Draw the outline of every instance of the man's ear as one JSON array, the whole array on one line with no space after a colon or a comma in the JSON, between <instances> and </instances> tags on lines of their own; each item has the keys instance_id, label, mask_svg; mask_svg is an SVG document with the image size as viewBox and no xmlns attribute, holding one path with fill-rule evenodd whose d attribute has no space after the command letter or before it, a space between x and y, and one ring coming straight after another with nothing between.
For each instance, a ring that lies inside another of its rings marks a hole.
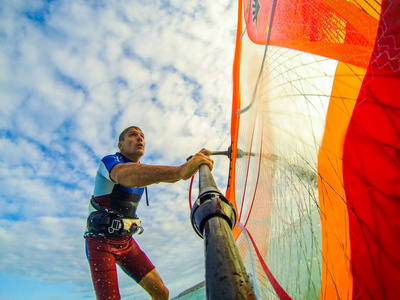
<instances>
[{"instance_id":1,"label":"man's ear","mask_svg":"<svg viewBox=\"0 0 400 300\"><path fill-rule=\"evenodd\" d=\"M119 141L118 146L119 150L122 151L122 147L123 149L122 144L121 142L120 142Z\"/></svg>"}]
</instances>

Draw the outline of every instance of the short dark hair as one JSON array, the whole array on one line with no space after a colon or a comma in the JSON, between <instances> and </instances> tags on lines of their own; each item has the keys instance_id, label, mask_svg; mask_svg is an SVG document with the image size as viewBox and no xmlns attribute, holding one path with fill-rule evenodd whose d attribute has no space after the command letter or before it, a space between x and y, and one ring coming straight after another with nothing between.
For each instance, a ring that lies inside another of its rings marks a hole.
<instances>
[{"instance_id":1,"label":"short dark hair","mask_svg":"<svg viewBox=\"0 0 400 300\"><path fill-rule=\"evenodd\" d=\"M130 126L123 130L119 136L119 142L124 141L125 137L125 136L129 130L134 129L142 131L139 127L135 126Z\"/></svg>"}]
</instances>

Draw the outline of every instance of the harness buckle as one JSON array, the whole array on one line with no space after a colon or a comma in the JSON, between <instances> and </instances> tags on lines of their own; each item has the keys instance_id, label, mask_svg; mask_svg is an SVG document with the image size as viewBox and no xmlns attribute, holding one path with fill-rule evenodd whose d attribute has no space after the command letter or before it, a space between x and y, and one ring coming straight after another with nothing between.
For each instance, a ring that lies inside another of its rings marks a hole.
<instances>
[{"instance_id":1,"label":"harness buckle","mask_svg":"<svg viewBox=\"0 0 400 300\"><path fill-rule=\"evenodd\" d=\"M109 234L113 234L115 231L119 231L122 227L122 223L120 219L112 219L112 222L108 228L108 232Z\"/></svg>"}]
</instances>

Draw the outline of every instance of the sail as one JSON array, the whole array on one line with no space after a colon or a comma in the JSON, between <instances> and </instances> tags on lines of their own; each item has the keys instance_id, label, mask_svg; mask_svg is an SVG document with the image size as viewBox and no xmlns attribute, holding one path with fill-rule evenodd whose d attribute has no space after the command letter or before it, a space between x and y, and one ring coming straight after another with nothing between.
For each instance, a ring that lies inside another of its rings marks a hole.
<instances>
[{"instance_id":1,"label":"sail","mask_svg":"<svg viewBox=\"0 0 400 300\"><path fill-rule=\"evenodd\" d=\"M239 222L233 233L259 299L400 299L400 255L400 155L400 2L395 0L364 1L316 0L239 0L236 49L233 70L233 90L231 136L232 148L229 183L226 196L236 207Z\"/></svg>"}]
</instances>

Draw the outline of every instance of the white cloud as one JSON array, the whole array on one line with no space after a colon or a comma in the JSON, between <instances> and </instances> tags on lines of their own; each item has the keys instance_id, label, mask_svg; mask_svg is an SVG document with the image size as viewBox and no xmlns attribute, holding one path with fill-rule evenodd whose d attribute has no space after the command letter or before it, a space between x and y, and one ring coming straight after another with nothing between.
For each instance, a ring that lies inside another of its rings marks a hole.
<instances>
[{"instance_id":1,"label":"white cloud","mask_svg":"<svg viewBox=\"0 0 400 300\"><path fill-rule=\"evenodd\" d=\"M143 163L170 164L182 164L187 157L204 147L214 150L226 150L230 143L229 130L232 67L236 10L230 1L174 1L167 6L163 1L109 1L94 3L83 1L22 1L6 1L0 14L0 65L3 71L0 75L0 132L5 135L0 139L0 179L2 190L0 197L0 237L2 244L0 251L0 272L26 276L42 281L68 283L74 286L77 298L92 291L88 265L85 258L83 234L88 203L98 162L102 156L116 152L117 137L121 130L132 124L141 126L146 135L147 147ZM161 184L150 188L150 208L141 203L139 211L147 230L138 239L157 267L174 295L203 279L203 242L194 232L190 224L188 198L188 181L174 184ZM216 157L214 174L223 192L227 180L228 158ZM123 294L141 294L140 288L125 276L120 275L120 287ZM193 193L197 196L197 181Z\"/></svg>"}]
</instances>

